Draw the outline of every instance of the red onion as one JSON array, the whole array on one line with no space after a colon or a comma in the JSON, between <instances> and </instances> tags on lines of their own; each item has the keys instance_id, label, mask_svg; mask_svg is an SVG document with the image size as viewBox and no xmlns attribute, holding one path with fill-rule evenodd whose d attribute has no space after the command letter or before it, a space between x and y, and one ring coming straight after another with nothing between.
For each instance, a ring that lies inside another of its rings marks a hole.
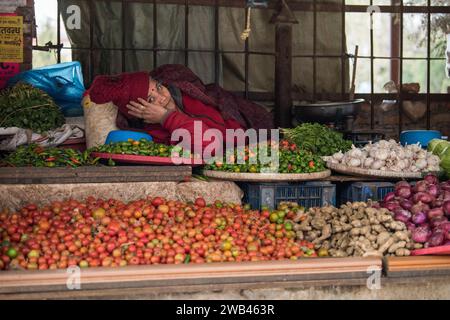
<instances>
[{"instance_id":1,"label":"red onion","mask_svg":"<svg viewBox=\"0 0 450 320\"><path fill-rule=\"evenodd\" d=\"M422 180L423 181L418 181L414 187L413 186L413 190L415 193L420 192L425 192L427 189L428 183L426 181Z\"/></svg>"},{"instance_id":2,"label":"red onion","mask_svg":"<svg viewBox=\"0 0 450 320\"><path fill-rule=\"evenodd\" d=\"M430 184L438 184L439 182L439 180L437 176L432 174L427 174L424 178L424 180Z\"/></svg>"},{"instance_id":3,"label":"red onion","mask_svg":"<svg viewBox=\"0 0 450 320\"><path fill-rule=\"evenodd\" d=\"M413 222L409 221L405 223L407 227L407 229L411 232L413 232L416 227L416 226Z\"/></svg>"},{"instance_id":4,"label":"red onion","mask_svg":"<svg viewBox=\"0 0 450 320\"><path fill-rule=\"evenodd\" d=\"M383 202L389 202L395 199L395 193L393 192L388 192L390 193L386 194L383 200Z\"/></svg>"},{"instance_id":5,"label":"red onion","mask_svg":"<svg viewBox=\"0 0 450 320\"><path fill-rule=\"evenodd\" d=\"M414 215L415 214L419 212L423 212L427 213L430 209L430 207L428 205L421 202L417 202L419 203L414 204L412 208L411 207L411 211Z\"/></svg>"},{"instance_id":6,"label":"red onion","mask_svg":"<svg viewBox=\"0 0 450 320\"><path fill-rule=\"evenodd\" d=\"M430 247L434 247L442 245L444 242L445 237L444 233L440 231L435 231L437 232L433 232L429 239L429 245Z\"/></svg>"},{"instance_id":7,"label":"red onion","mask_svg":"<svg viewBox=\"0 0 450 320\"><path fill-rule=\"evenodd\" d=\"M418 212L412 216L412 222L416 224L417 225L424 223L427 219L427 215L423 212Z\"/></svg>"},{"instance_id":8,"label":"red onion","mask_svg":"<svg viewBox=\"0 0 450 320\"><path fill-rule=\"evenodd\" d=\"M447 181L440 184L440 185L443 190L450 191L450 180L447 180Z\"/></svg>"},{"instance_id":9,"label":"red onion","mask_svg":"<svg viewBox=\"0 0 450 320\"><path fill-rule=\"evenodd\" d=\"M394 218L395 220L400 221L405 223L408 222L411 218L411 213L407 210L400 208L398 208L394 210L395 215Z\"/></svg>"},{"instance_id":10,"label":"red onion","mask_svg":"<svg viewBox=\"0 0 450 320\"><path fill-rule=\"evenodd\" d=\"M432 207L434 208L438 207L442 207L443 203L443 200L442 200L437 199L432 202Z\"/></svg>"},{"instance_id":11,"label":"red onion","mask_svg":"<svg viewBox=\"0 0 450 320\"><path fill-rule=\"evenodd\" d=\"M447 216L450 216L450 200L448 200L444 202L443 203L442 207L444 212Z\"/></svg>"},{"instance_id":12,"label":"red onion","mask_svg":"<svg viewBox=\"0 0 450 320\"><path fill-rule=\"evenodd\" d=\"M425 192L417 192L419 193L415 193L413 197L413 201L414 203L418 203L419 201L425 203L432 203L430 202L434 201L434 197L433 197L429 194Z\"/></svg>"},{"instance_id":13,"label":"red onion","mask_svg":"<svg viewBox=\"0 0 450 320\"><path fill-rule=\"evenodd\" d=\"M446 190L445 190L442 198L443 198L444 201L450 200L450 191Z\"/></svg>"},{"instance_id":14,"label":"red onion","mask_svg":"<svg viewBox=\"0 0 450 320\"><path fill-rule=\"evenodd\" d=\"M435 198L439 196L440 192L440 187L437 185L432 184L431 186L430 184L427 190L427 191L431 196L435 197Z\"/></svg>"},{"instance_id":15,"label":"red onion","mask_svg":"<svg viewBox=\"0 0 450 320\"><path fill-rule=\"evenodd\" d=\"M383 203L383 208L385 208L392 212L396 209L401 207L397 201L393 201L389 202Z\"/></svg>"},{"instance_id":16,"label":"red onion","mask_svg":"<svg viewBox=\"0 0 450 320\"><path fill-rule=\"evenodd\" d=\"M449 233L450 231L450 221L445 221L447 222L444 222L439 226L444 233Z\"/></svg>"},{"instance_id":17,"label":"red onion","mask_svg":"<svg viewBox=\"0 0 450 320\"><path fill-rule=\"evenodd\" d=\"M395 190L395 195L401 198L408 199L412 194L411 188L408 186L402 186Z\"/></svg>"},{"instance_id":18,"label":"red onion","mask_svg":"<svg viewBox=\"0 0 450 320\"><path fill-rule=\"evenodd\" d=\"M431 236L431 232L428 226L420 226L416 228L415 228L413 232L412 233L412 239L414 242L423 243L427 242L430 236Z\"/></svg>"},{"instance_id":19,"label":"red onion","mask_svg":"<svg viewBox=\"0 0 450 320\"><path fill-rule=\"evenodd\" d=\"M403 186L411 187L410 186L410 184L406 181L402 180L402 181L397 182L394 187L395 190Z\"/></svg>"},{"instance_id":20,"label":"red onion","mask_svg":"<svg viewBox=\"0 0 450 320\"><path fill-rule=\"evenodd\" d=\"M427 214L429 219L432 219L438 217L442 217L444 214L443 209L440 207L436 208L434 208L429 210Z\"/></svg>"},{"instance_id":21,"label":"red onion","mask_svg":"<svg viewBox=\"0 0 450 320\"><path fill-rule=\"evenodd\" d=\"M413 203L409 200L408 200L405 199L400 201L400 205L402 208L407 210L411 210L411 209L413 205Z\"/></svg>"},{"instance_id":22,"label":"red onion","mask_svg":"<svg viewBox=\"0 0 450 320\"><path fill-rule=\"evenodd\" d=\"M449 221L444 217L436 217L432 219L431 219L429 224L431 228L441 228L441 226L445 224L445 223Z\"/></svg>"}]
</instances>

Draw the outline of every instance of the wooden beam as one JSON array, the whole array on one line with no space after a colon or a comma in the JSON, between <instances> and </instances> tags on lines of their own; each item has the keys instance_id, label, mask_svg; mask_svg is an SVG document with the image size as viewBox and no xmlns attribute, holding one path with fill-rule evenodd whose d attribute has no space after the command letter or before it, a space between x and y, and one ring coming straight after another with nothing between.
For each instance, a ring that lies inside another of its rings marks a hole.
<instances>
[{"instance_id":1,"label":"wooden beam","mask_svg":"<svg viewBox=\"0 0 450 320\"><path fill-rule=\"evenodd\" d=\"M370 257L372 258L306 258L296 261L286 260L280 261L200 264L176 265L131 266L120 268L93 268L81 269L80 278L81 290L87 290L120 288L165 287L172 287L176 289L180 286L218 284L238 284L244 282L262 283L273 281L308 281L323 280L356 279L362 280L367 278L367 271L369 267L382 267L382 262L380 258ZM34 292L67 291L67 285L68 273L64 270L26 271L0 271L0 294Z\"/></svg>"},{"instance_id":2,"label":"wooden beam","mask_svg":"<svg viewBox=\"0 0 450 320\"><path fill-rule=\"evenodd\" d=\"M444 275L450 275L450 256L414 256L409 257L387 257L384 262L386 274L390 277L404 277L421 276Z\"/></svg>"},{"instance_id":3,"label":"wooden beam","mask_svg":"<svg viewBox=\"0 0 450 320\"><path fill-rule=\"evenodd\" d=\"M101 166L93 166L91 167L67 168L48 168L28 167L14 168L8 167L0 168L0 184L47 184L70 183L87 183L124 182L173 181L177 182L186 180L184 179L193 175L191 166L117 166L113 167Z\"/></svg>"}]
</instances>

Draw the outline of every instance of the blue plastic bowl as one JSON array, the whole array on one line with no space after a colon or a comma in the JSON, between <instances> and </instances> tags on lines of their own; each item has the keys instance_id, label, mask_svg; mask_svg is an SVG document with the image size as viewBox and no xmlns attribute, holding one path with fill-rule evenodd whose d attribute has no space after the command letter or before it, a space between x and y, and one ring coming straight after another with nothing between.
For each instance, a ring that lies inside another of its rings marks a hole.
<instances>
[{"instance_id":1,"label":"blue plastic bowl","mask_svg":"<svg viewBox=\"0 0 450 320\"><path fill-rule=\"evenodd\" d=\"M151 141L153 140L152 136L146 133L133 131L121 130L116 130L109 132L109 133L106 139L105 144L120 142L125 142L129 140L127 139L139 140L143 138L148 140Z\"/></svg>"},{"instance_id":2,"label":"blue plastic bowl","mask_svg":"<svg viewBox=\"0 0 450 320\"><path fill-rule=\"evenodd\" d=\"M419 143L421 144L422 148L426 148L428 144L428 142L432 140L433 139L439 139L443 138L441 132L433 130L409 130L407 131L403 131L400 136L400 143L403 145L409 145Z\"/></svg>"}]
</instances>

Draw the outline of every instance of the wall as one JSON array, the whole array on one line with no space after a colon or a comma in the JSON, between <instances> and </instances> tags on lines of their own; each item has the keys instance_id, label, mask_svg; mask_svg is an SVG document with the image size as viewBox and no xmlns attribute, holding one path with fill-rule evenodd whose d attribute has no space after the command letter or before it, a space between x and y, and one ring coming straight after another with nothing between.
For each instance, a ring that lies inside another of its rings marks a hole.
<instances>
[{"instance_id":1,"label":"wall","mask_svg":"<svg viewBox=\"0 0 450 320\"><path fill-rule=\"evenodd\" d=\"M34 8L34 0L2 0L0 6L0 13L11 13L13 12L20 16L24 16L24 60L20 69L21 71L28 70L32 68L32 41L34 32L33 28Z\"/></svg>"}]
</instances>

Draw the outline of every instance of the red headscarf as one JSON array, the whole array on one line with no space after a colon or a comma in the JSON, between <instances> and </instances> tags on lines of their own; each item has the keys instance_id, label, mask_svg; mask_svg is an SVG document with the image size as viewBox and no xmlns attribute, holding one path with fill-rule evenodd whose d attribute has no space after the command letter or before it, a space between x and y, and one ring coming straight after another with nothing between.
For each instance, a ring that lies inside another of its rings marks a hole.
<instances>
[{"instance_id":1,"label":"red headscarf","mask_svg":"<svg viewBox=\"0 0 450 320\"><path fill-rule=\"evenodd\" d=\"M131 101L137 101L138 98L146 99L148 94L149 82L149 72L137 72L133 73L125 73L113 76L96 76L91 86L84 94L89 94L91 101L98 104L106 103L111 101L122 110L127 110L126 105ZM126 111L124 114L128 115Z\"/></svg>"}]
</instances>

